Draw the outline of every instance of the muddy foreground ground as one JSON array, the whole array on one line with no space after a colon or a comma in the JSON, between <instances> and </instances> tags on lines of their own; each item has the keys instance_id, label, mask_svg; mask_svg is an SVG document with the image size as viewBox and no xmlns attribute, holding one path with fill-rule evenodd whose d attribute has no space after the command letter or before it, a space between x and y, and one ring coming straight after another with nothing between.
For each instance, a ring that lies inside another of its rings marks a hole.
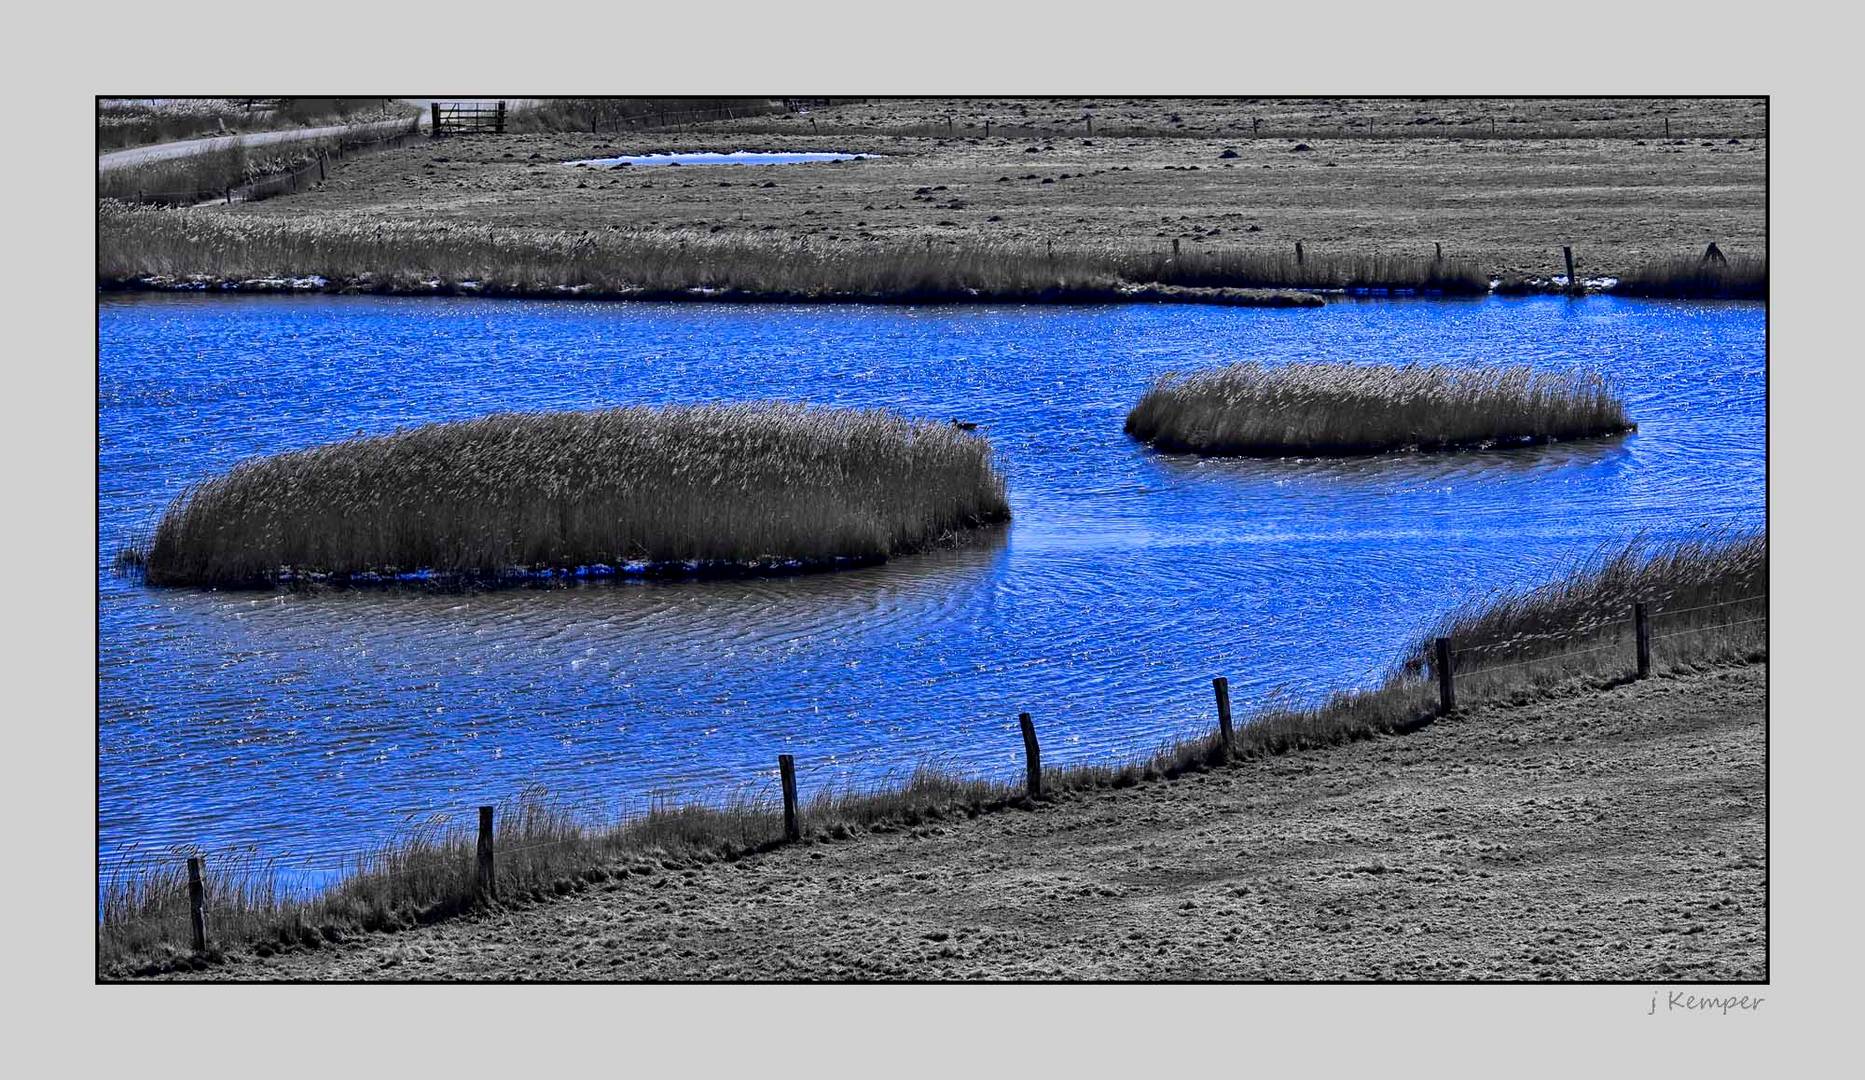
<instances>
[{"instance_id":1,"label":"muddy foreground ground","mask_svg":"<svg viewBox=\"0 0 1865 1080\"><path fill-rule=\"evenodd\" d=\"M1505 277L1563 273L1562 245L1572 245L1583 275L1618 275L1648 259L1699 254L1713 240L1728 254L1763 255L1766 241L1767 112L1762 99L1511 100L1301 99L898 99L696 125L680 130L462 136L343 161L317 189L252 204L199 207L189 213L318 219L360 228L419 221L514 232L622 230L788 243L847 253L1002 243L1058 249L1235 249L1288 252L1299 239L1316 255L1444 255L1474 258L1483 271ZM850 152L877 155L864 161L747 168L742 166L577 168L567 161L620 155L741 149Z\"/></svg>"},{"instance_id":2,"label":"muddy foreground ground","mask_svg":"<svg viewBox=\"0 0 1865 1080\"><path fill-rule=\"evenodd\" d=\"M1351 980L1355 979L1725 981L1767 978L1765 663L1665 677L1604 691L1562 691L1527 706L1482 706L1413 733L1124 789L1081 794L1041 806L828 843L809 843L732 863L634 868L627 876L559 900L267 959L244 959L189 978L321 980Z\"/></svg>"}]
</instances>

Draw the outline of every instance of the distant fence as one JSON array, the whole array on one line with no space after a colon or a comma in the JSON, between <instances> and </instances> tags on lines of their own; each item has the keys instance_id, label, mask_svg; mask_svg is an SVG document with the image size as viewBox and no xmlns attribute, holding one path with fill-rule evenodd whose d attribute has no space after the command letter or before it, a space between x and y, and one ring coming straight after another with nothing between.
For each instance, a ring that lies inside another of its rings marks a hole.
<instances>
[{"instance_id":1,"label":"distant fence","mask_svg":"<svg viewBox=\"0 0 1865 1080\"><path fill-rule=\"evenodd\" d=\"M223 175L215 176L212 164L204 165L195 177L186 176L190 162L185 158L159 162L146 168L157 171L150 187L143 187L130 169L100 176L98 195L146 205L187 206L213 201L248 202L296 192L327 179L333 165L354 155L405 146L418 134L418 117L404 126L390 128L377 124L321 139L306 141L302 162L246 181ZM288 143L278 147L282 154L292 154L294 147ZM229 151L211 151L201 157L210 161L215 154L226 155ZM266 144L256 144L250 149L263 150Z\"/></svg>"},{"instance_id":2,"label":"distant fence","mask_svg":"<svg viewBox=\"0 0 1865 1080\"><path fill-rule=\"evenodd\" d=\"M463 102L445 103L436 101L430 103L430 136L437 139L452 135L479 134L502 134L506 131L507 103L502 100L495 102Z\"/></svg>"},{"instance_id":3,"label":"distant fence","mask_svg":"<svg viewBox=\"0 0 1865 1080\"><path fill-rule=\"evenodd\" d=\"M1643 680L1652 674L1655 645L1682 636L1766 624L1766 593L1686 608L1654 611L1647 603L1634 603L1628 620L1599 623L1546 639L1542 650L1524 659L1485 664L1480 660L1497 645L1459 649L1451 638L1435 638L1427 679L1437 683L1440 716L1458 712L1459 678L1535 665L1561 665L1574 658L1616 651L1627 666L1617 671L1611 657L1588 661L1590 673ZM210 947L217 896L236 903L242 891L237 884L218 887L208 873L210 859L199 847L185 846L166 853L122 852L100 865L100 888L137 877L155 886L142 895L164 897L159 932L179 945L182 939L198 954ZM446 809L416 808L407 812L430 815L430 822L458 821L469 812L476 817L476 829L457 825L427 833L456 863L448 863L479 904L497 900L508 870L504 856L525 855L573 841L546 840L502 849L497 846L492 805ZM332 875L424 873L428 870L400 869L383 858L385 847L321 854L298 866L258 859L252 853L226 855L227 877L234 881L256 869ZM804 837L804 810L798 791L798 761L789 753L779 753L773 769L759 770L749 777L722 770L707 770L708 783L736 785L741 799L751 788L776 789L782 806L781 843L799 843ZM1021 789L1026 797L1039 800L1049 793L1036 722L1026 711L1017 717L1023 762ZM1215 724L1210 733L1228 758L1235 736L1228 679L1221 676L1211 679ZM757 799L754 804L775 812L776 799ZM1575 641L1600 642L1581 649L1565 647ZM948 675L991 674L1003 669L981 672L955 672ZM1693 615L1684 626L1669 622ZM1155 739L1155 752L1168 743Z\"/></svg>"}]
</instances>

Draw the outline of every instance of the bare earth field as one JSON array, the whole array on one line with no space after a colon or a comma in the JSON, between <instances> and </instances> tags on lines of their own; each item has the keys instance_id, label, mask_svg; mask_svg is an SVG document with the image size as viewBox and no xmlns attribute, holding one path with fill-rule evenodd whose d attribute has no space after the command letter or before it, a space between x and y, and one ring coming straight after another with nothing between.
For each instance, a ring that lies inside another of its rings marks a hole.
<instances>
[{"instance_id":1,"label":"bare earth field","mask_svg":"<svg viewBox=\"0 0 1865 1080\"><path fill-rule=\"evenodd\" d=\"M1298 239L1312 252L1419 254L1474 256L1493 275L1560 273L1562 245L1573 244L1582 273L1614 276L1645 259L1698 253L1713 239L1729 254L1763 254L1766 240L1767 103L1761 99L1659 100L1195 100L1115 99L936 99L872 102L702 124L678 131L456 137L343 162L318 190L248 205L199 207L190 213L333 218L347 222L440 221L510 230L638 230L818 243L834 248L1012 241L1068 248L1113 245L1159 249L1171 243L1286 251ZM768 166L575 168L569 159L657 152L742 150L854 151L881 156L856 162Z\"/></svg>"},{"instance_id":2,"label":"bare earth field","mask_svg":"<svg viewBox=\"0 0 1865 1080\"><path fill-rule=\"evenodd\" d=\"M1478 707L1408 735L1248 763L1167 782L1086 793L1027 809L792 847L730 863L648 865L561 899L268 959L245 958L188 978L322 980L963 980L1766 980L1766 663L1664 677L1603 691L1561 690L1527 705Z\"/></svg>"}]
</instances>

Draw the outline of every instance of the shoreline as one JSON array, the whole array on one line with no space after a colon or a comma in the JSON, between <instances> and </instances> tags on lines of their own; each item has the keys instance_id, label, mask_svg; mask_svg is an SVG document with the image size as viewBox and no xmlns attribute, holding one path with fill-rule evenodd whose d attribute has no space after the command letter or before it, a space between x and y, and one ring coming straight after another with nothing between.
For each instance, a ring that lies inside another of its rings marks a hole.
<instances>
[{"instance_id":1,"label":"shoreline","mask_svg":"<svg viewBox=\"0 0 1865 1080\"><path fill-rule=\"evenodd\" d=\"M1606 442L1638 433L1638 425L1634 423L1621 428L1578 436L1562 437L1540 435L1476 441L1463 441L1429 445L1417 444L1358 444L1349 446L1297 447L1289 446L1237 449L1214 449L1192 445L1173 438L1139 440L1139 436L1129 434L1151 451L1173 457L1218 458L1240 458L1262 460L1358 458L1403 454L1451 454L1528 449L1557 444Z\"/></svg>"},{"instance_id":2,"label":"shoreline","mask_svg":"<svg viewBox=\"0 0 1865 1080\"><path fill-rule=\"evenodd\" d=\"M1626 291L1617 285L1574 292L1557 283L1498 284L1485 293L1375 286L1335 289L1192 288L1175 286L1065 287L1024 292L990 293L966 289L936 290L891 294L693 288L616 290L583 285L514 286L467 281L377 282L354 278L333 280L317 275L240 278L140 275L131 277L99 277L95 285L99 293L367 296L628 302L912 306L1096 306L1130 304L1186 304L1229 307L1316 308L1338 301L1393 299L1457 301L1563 295L1578 301L1594 297L1732 303L1768 303L1767 296L1725 295L1690 296Z\"/></svg>"},{"instance_id":3,"label":"shoreline","mask_svg":"<svg viewBox=\"0 0 1865 1080\"><path fill-rule=\"evenodd\" d=\"M375 933L314 933L302 941L159 971L100 973L100 979L277 980L1030 980L1678 980L1755 981L1766 978L1765 791L1760 772L1768 666L1766 661L1700 664L1643 682L1567 683L1436 718L1400 733L1201 766L1132 783L1074 788L997 807L932 809L719 858L671 851L639 857L478 910ZM1626 919L1641 926L1631 949L1611 945ZM1521 770L1540 778L1524 805Z\"/></svg>"},{"instance_id":4,"label":"shoreline","mask_svg":"<svg viewBox=\"0 0 1865 1080\"><path fill-rule=\"evenodd\" d=\"M364 278L330 279L319 275L261 278L174 277L143 275L134 277L98 277L97 288L102 293L229 293L245 295L354 295L580 301L911 306L992 306L1003 305L1093 306L1134 303L1185 304L1273 308L1316 308L1326 305L1322 290L1219 288L1204 289L1166 286L1099 287L1068 287L988 293L972 289L930 289L899 293L765 291L705 288L615 290L583 285L518 286L473 281L379 282Z\"/></svg>"}]
</instances>

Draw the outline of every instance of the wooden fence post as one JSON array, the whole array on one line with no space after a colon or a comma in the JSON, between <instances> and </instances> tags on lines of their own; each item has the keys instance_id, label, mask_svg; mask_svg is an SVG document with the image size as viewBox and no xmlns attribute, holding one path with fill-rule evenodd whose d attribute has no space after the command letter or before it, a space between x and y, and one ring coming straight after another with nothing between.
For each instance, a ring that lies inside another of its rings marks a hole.
<instances>
[{"instance_id":1,"label":"wooden fence post","mask_svg":"<svg viewBox=\"0 0 1865 1080\"><path fill-rule=\"evenodd\" d=\"M1572 292L1577 291L1578 285L1574 263L1572 246L1563 246L1562 250L1564 256L1567 278L1567 291Z\"/></svg>"},{"instance_id":2,"label":"wooden fence post","mask_svg":"<svg viewBox=\"0 0 1865 1080\"><path fill-rule=\"evenodd\" d=\"M1437 637L1435 641L1435 664L1440 694L1440 715L1450 714L1456 709L1455 697L1454 674L1452 668L1452 643L1449 637Z\"/></svg>"},{"instance_id":3,"label":"wooden fence post","mask_svg":"<svg viewBox=\"0 0 1865 1080\"><path fill-rule=\"evenodd\" d=\"M188 883L192 950L198 953L206 950L205 904L202 860L201 856L190 856L187 861Z\"/></svg>"},{"instance_id":4,"label":"wooden fence post","mask_svg":"<svg viewBox=\"0 0 1865 1080\"><path fill-rule=\"evenodd\" d=\"M1028 712L1019 713L1019 724L1024 744L1026 759L1026 784L1028 796L1035 798L1042 795L1040 747L1032 719Z\"/></svg>"},{"instance_id":5,"label":"wooden fence post","mask_svg":"<svg viewBox=\"0 0 1865 1080\"><path fill-rule=\"evenodd\" d=\"M1175 258L1180 254L1180 239L1175 237L1172 241L1172 251Z\"/></svg>"},{"instance_id":6,"label":"wooden fence post","mask_svg":"<svg viewBox=\"0 0 1865 1080\"><path fill-rule=\"evenodd\" d=\"M496 899L496 884L494 858L494 807L481 805L478 809L478 834L476 880L476 896L480 902L490 902Z\"/></svg>"},{"instance_id":7,"label":"wooden fence post","mask_svg":"<svg viewBox=\"0 0 1865 1080\"><path fill-rule=\"evenodd\" d=\"M1634 619L1637 678L1642 679L1648 677L1650 670L1650 634L1647 605L1642 602L1634 602Z\"/></svg>"},{"instance_id":8,"label":"wooden fence post","mask_svg":"<svg viewBox=\"0 0 1865 1080\"><path fill-rule=\"evenodd\" d=\"M1435 259L1437 262L1441 262L1443 258L1441 242L1435 242Z\"/></svg>"},{"instance_id":9,"label":"wooden fence post","mask_svg":"<svg viewBox=\"0 0 1865 1080\"><path fill-rule=\"evenodd\" d=\"M495 134L504 134L506 121L506 102L502 100L497 103L497 107L495 117Z\"/></svg>"},{"instance_id":10,"label":"wooden fence post","mask_svg":"<svg viewBox=\"0 0 1865 1080\"><path fill-rule=\"evenodd\" d=\"M1295 254L1298 265L1304 264L1304 251L1302 242L1298 240L1295 243Z\"/></svg>"},{"instance_id":11,"label":"wooden fence post","mask_svg":"<svg viewBox=\"0 0 1865 1080\"><path fill-rule=\"evenodd\" d=\"M991 135L992 121L987 119L984 125L984 138L989 139Z\"/></svg>"},{"instance_id":12,"label":"wooden fence post","mask_svg":"<svg viewBox=\"0 0 1865 1080\"><path fill-rule=\"evenodd\" d=\"M1093 130L1092 126L1093 120L1092 116L1087 116L1085 119L1087 136L1091 137Z\"/></svg>"},{"instance_id":13,"label":"wooden fence post","mask_svg":"<svg viewBox=\"0 0 1865 1080\"><path fill-rule=\"evenodd\" d=\"M784 807L784 833L787 842L799 842L801 835L797 809L797 790L794 757L789 754L779 754L778 758Z\"/></svg>"},{"instance_id":14,"label":"wooden fence post","mask_svg":"<svg viewBox=\"0 0 1865 1080\"><path fill-rule=\"evenodd\" d=\"M317 159L317 164L320 184L326 180L325 154L320 153Z\"/></svg>"},{"instance_id":15,"label":"wooden fence post","mask_svg":"<svg viewBox=\"0 0 1865 1080\"><path fill-rule=\"evenodd\" d=\"M1217 706L1220 732L1227 751L1229 750L1234 741L1232 717L1227 678L1220 676L1213 679L1213 686Z\"/></svg>"},{"instance_id":16,"label":"wooden fence post","mask_svg":"<svg viewBox=\"0 0 1865 1080\"><path fill-rule=\"evenodd\" d=\"M1664 136L1667 140L1671 137L1670 121L1667 116L1664 120Z\"/></svg>"},{"instance_id":17,"label":"wooden fence post","mask_svg":"<svg viewBox=\"0 0 1865 1080\"><path fill-rule=\"evenodd\" d=\"M430 138L437 139L441 138L441 108L438 101L430 102L432 127Z\"/></svg>"}]
</instances>

